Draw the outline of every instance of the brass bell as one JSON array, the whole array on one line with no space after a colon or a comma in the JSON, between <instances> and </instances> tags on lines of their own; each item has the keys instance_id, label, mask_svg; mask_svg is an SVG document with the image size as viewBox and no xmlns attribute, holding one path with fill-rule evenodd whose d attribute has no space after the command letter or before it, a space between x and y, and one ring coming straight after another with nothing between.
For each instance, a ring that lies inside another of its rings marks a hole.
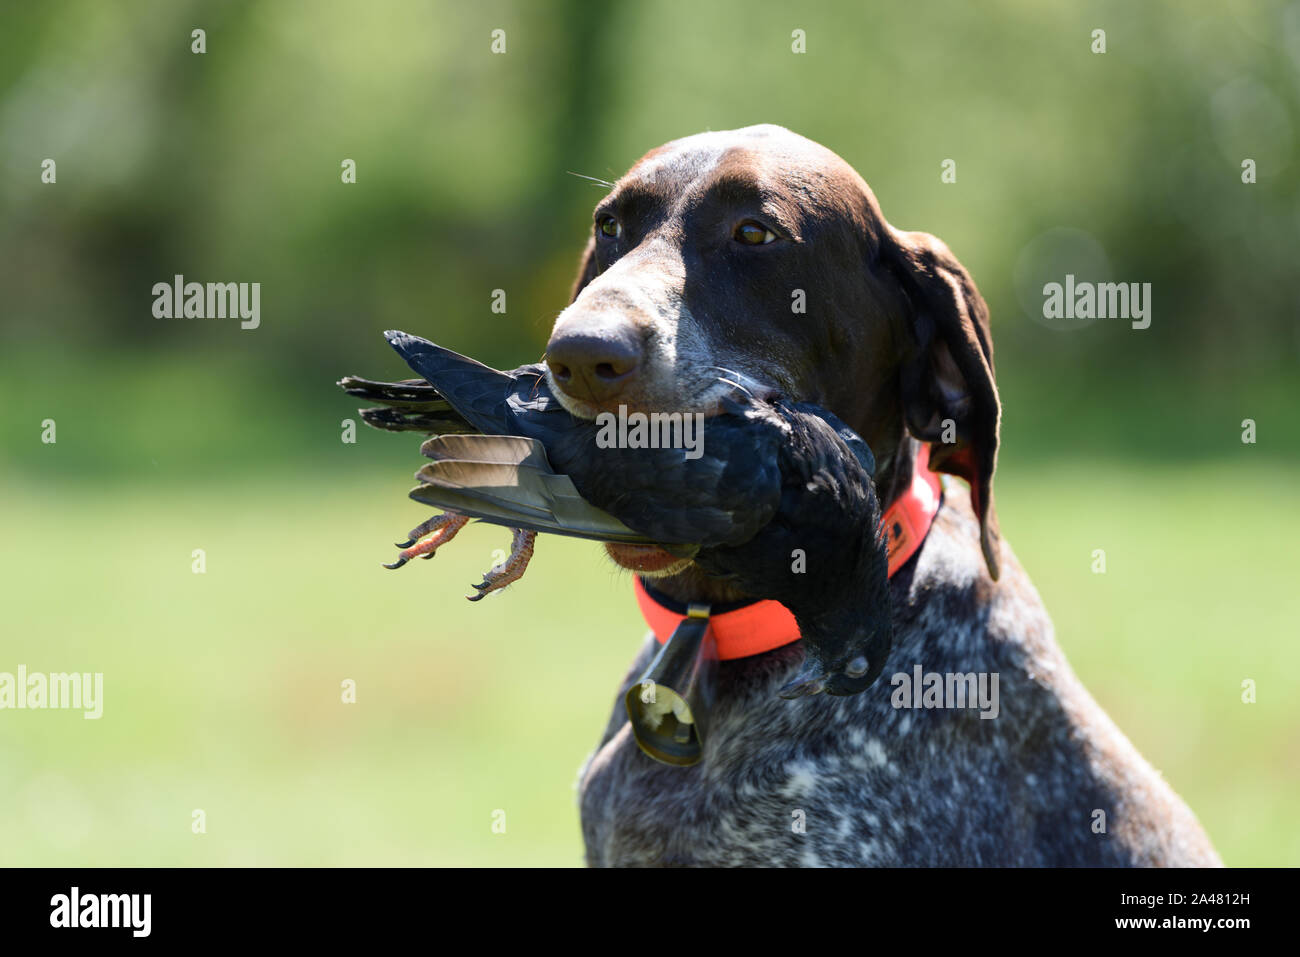
<instances>
[{"instance_id":1,"label":"brass bell","mask_svg":"<svg viewBox=\"0 0 1300 957\"><path fill-rule=\"evenodd\" d=\"M643 752L655 760L674 766L691 766L700 760L716 685L717 655L716 642L709 629L709 605L691 604L687 616L677 627L641 677L626 693L625 706L635 740Z\"/></svg>"}]
</instances>

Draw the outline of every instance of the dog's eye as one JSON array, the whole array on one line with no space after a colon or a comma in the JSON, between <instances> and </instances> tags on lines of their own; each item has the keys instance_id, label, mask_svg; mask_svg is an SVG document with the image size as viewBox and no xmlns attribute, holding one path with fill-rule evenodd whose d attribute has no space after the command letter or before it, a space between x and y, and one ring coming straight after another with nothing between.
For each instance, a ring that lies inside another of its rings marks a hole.
<instances>
[{"instance_id":1,"label":"dog's eye","mask_svg":"<svg viewBox=\"0 0 1300 957\"><path fill-rule=\"evenodd\" d=\"M766 245L776 240L776 235L770 230L755 221L744 221L737 225L733 234L735 240L746 245Z\"/></svg>"},{"instance_id":2,"label":"dog's eye","mask_svg":"<svg viewBox=\"0 0 1300 957\"><path fill-rule=\"evenodd\" d=\"M622 225L616 218L610 215L605 215L598 218L596 224L598 231L604 236L608 238L616 238L620 236L622 232Z\"/></svg>"}]
</instances>

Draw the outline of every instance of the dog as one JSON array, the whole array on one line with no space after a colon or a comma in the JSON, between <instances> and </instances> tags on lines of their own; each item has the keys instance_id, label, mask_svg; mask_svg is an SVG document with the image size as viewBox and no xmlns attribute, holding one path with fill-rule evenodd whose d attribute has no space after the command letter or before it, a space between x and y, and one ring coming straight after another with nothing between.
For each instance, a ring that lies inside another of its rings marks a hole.
<instances>
[{"instance_id":1,"label":"dog","mask_svg":"<svg viewBox=\"0 0 1300 957\"><path fill-rule=\"evenodd\" d=\"M1194 815L1081 686L1054 640L1052 624L1032 584L999 532L993 497L1000 417L988 309L966 269L937 237L892 228L863 178L835 153L782 127L763 125L678 139L644 155L598 204L570 303L557 318L545 353L551 387L565 408L583 419L618 410L677 412L709 408L739 379L827 408L865 439L877 457L876 486L885 505L905 494L925 471L951 474L924 539L889 581L895 641L880 682L857 696L777 697L805 657L798 641L720 662L708 736L698 764L678 768L651 759L636 746L623 701L660 647L650 635L623 681L604 734L579 774L580 810L589 866L1207 866L1221 863ZM606 544L611 559L637 574L661 603L726 608L753 599L685 559L648 545ZM900 706L903 683L930 673L992 679L997 708Z\"/></svg>"}]
</instances>

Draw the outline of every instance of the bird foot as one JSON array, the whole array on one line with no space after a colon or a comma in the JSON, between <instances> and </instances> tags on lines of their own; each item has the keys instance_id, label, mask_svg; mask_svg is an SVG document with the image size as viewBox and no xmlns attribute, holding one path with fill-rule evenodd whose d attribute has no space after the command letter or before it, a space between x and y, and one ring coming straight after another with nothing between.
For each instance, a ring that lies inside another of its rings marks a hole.
<instances>
[{"instance_id":1,"label":"bird foot","mask_svg":"<svg viewBox=\"0 0 1300 957\"><path fill-rule=\"evenodd\" d=\"M397 546L403 549L394 563L384 563L384 567L391 569L399 568L415 557L432 558L438 548L450 541L469 521L468 517L452 512L447 512L431 518L411 531L407 541Z\"/></svg>"},{"instance_id":2,"label":"bird foot","mask_svg":"<svg viewBox=\"0 0 1300 957\"><path fill-rule=\"evenodd\" d=\"M479 593L466 596L469 601L478 601L493 592L502 589L523 577L534 551L537 532L514 528L510 555L503 561L496 565L485 574L482 582L472 586Z\"/></svg>"}]
</instances>

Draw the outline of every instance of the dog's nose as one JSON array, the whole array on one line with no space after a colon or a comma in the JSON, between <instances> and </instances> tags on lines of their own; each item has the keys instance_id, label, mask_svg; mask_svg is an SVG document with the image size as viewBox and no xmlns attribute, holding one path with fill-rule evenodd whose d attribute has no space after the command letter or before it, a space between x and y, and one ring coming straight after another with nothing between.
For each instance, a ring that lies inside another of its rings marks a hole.
<instances>
[{"instance_id":1,"label":"dog's nose","mask_svg":"<svg viewBox=\"0 0 1300 957\"><path fill-rule=\"evenodd\" d=\"M605 403L618 396L637 375L643 356L641 337L635 327L624 321L612 323L606 320L567 325L556 330L547 346L546 360L555 384L571 397L594 404Z\"/></svg>"}]
</instances>

